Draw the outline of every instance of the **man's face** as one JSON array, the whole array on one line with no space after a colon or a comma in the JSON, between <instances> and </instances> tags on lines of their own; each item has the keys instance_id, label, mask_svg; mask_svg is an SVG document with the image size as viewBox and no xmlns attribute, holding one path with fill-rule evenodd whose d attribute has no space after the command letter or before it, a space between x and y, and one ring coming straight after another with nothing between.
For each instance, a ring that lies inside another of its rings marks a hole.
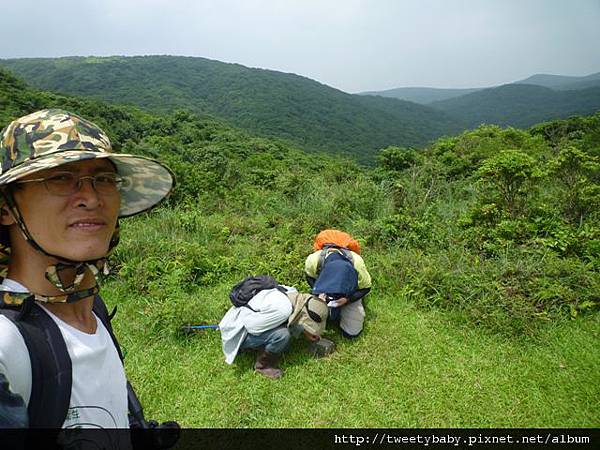
<instances>
[{"instance_id":1,"label":"man's face","mask_svg":"<svg viewBox=\"0 0 600 450\"><path fill-rule=\"evenodd\" d=\"M33 238L46 252L76 261L81 261L97 259L106 255L110 241L115 229L120 206L120 196L118 192L111 195L99 194L92 186L91 179L83 179L79 190L69 195L63 196L50 193L43 182L22 183L14 192L14 197L26 225ZM22 180L47 178L59 172L72 172L76 177L96 175L100 173L115 172L114 166L107 159L93 159L68 164L36 173Z\"/></svg>"}]
</instances>

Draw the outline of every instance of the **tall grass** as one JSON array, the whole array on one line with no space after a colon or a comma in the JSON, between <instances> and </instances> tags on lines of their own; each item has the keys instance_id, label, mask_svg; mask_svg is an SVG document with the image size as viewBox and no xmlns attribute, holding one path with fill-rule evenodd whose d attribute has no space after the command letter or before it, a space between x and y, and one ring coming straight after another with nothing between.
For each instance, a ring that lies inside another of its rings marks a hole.
<instances>
[{"instance_id":1,"label":"tall grass","mask_svg":"<svg viewBox=\"0 0 600 450\"><path fill-rule=\"evenodd\" d=\"M240 355L232 367L224 364L219 332L209 330L189 336L180 333L184 324L216 324L230 306L227 293L233 284L249 273L270 273L283 282L307 290L302 271L304 258L311 250L311 237L321 224L317 198L298 192L303 200L293 204L273 195L259 206L260 196L251 192L235 209L206 211L201 203L161 209L122 223L122 239L114 258L119 275L108 280L103 289L109 303L119 305L115 325L126 352L126 368L145 405L148 416L162 420L175 419L190 427L535 427L598 426L600 350L596 344L600 333L600 320L596 314L573 321L550 321L536 316L516 299L507 310L497 308L505 302L507 279L533 282L547 271L548 260L525 259L517 251L492 260L479 259L460 241L454 246L413 245L420 242L400 239L385 245L368 232L394 208L385 197L370 221L365 215L354 221L340 219L339 226L372 240L362 251L374 279L373 292L366 301L368 318L363 336L354 342L343 339L334 327L325 336L337 342L337 353L319 361L309 356L302 341L296 341L283 361L286 377L273 383L253 373L251 355ZM572 269L566 269L576 283L582 281ZM342 184L328 189L344 189Z\"/></svg>"}]
</instances>

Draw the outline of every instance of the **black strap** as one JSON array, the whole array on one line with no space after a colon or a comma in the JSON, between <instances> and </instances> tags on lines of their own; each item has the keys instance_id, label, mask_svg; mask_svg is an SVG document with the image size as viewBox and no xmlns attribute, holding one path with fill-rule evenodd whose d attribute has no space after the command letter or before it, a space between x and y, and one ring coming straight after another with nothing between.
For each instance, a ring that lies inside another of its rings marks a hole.
<instances>
[{"instance_id":1,"label":"black strap","mask_svg":"<svg viewBox=\"0 0 600 450\"><path fill-rule=\"evenodd\" d=\"M113 342L121 360L123 363L124 357L121 348L114 334L111 322L112 319L116 313L117 308L115 306L109 315L108 310L100 296L95 296L93 306L93 310L96 315L101 321L107 330ZM136 426L140 428L148 428L148 423L145 419L142 406L130 382L128 380L127 383L128 407L130 418L130 426Z\"/></svg>"},{"instance_id":2,"label":"black strap","mask_svg":"<svg viewBox=\"0 0 600 450\"><path fill-rule=\"evenodd\" d=\"M20 308L0 307L0 313L8 318L14 323L22 335L30 356L32 375L32 385L30 399L28 407L29 426L33 428L61 428L65 420L70 402L72 382L72 366L70 357L60 330L52 318L47 314L31 298L23 303ZM103 324L109 333L121 361L123 361L123 354L113 331L110 321L116 312L116 306L110 315L100 295L95 295L93 305L93 311ZM129 410L138 425L143 428L147 427L139 401L129 381L127 385ZM23 308L27 309L25 314Z\"/></svg>"},{"instance_id":3,"label":"black strap","mask_svg":"<svg viewBox=\"0 0 600 450\"><path fill-rule=\"evenodd\" d=\"M31 393L28 407L29 423L30 428L60 428L64 423L70 402L72 379L72 370L71 361L62 335L57 325L37 304L33 304L30 311L18 320L19 310L2 309L0 313L9 318L16 326L22 335L28 350L31 362L32 382Z\"/></svg>"},{"instance_id":4,"label":"black strap","mask_svg":"<svg viewBox=\"0 0 600 450\"><path fill-rule=\"evenodd\" d=\"M93 302L93 311L96 315L101 321L107 330L111 338L119 356L120 359L123 363L124 357L122 351L118 342L114 334L111 322L112 319L116 313L116 306L109 315L108 310L104 302L100 296L96 295Z\"/></svg>"}]
</instances>

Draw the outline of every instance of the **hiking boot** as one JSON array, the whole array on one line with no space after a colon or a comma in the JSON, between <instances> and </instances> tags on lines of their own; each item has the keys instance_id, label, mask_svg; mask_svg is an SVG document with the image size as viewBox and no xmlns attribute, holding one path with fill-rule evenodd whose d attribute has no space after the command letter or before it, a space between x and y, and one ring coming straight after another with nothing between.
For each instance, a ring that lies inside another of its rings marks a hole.
<instances>
[{"instance_id":1,"label":"hiking boot","mask_svg":"<svg viewBox=\"0 0 600 450\"><path fill-rule=\"evenodd\" d=\"M321 338L320 340L311 343L308 348L309 353L318 358L327 356L331 354L335 351L335 343L332 341L325 338Z\"/></svg>"},{"instance_id":2,"label":"hiking boot","mask_svg":"<svg viewBox=\"0 0 600 450\"><path fill-rule=\"evenodd\" d=\"M259 354L256 360L254 368L256 372L257 372L268 378L277 379L283 376L283 370L277 367L280 358L280 354L272 353L267 351L263 351L263 352Z\"/></svg>"},{"instance_id":3,"label":"hiking boot","mask_svg":"<svg viewBox=\"0 0 600 450\"><path fill-rule=\"evenodd\" d=\"M239 350L239 353L253 353L260 352L264 351L264 347L258 347L254 348L244 348Z\"/></svg>"}]
</instances>

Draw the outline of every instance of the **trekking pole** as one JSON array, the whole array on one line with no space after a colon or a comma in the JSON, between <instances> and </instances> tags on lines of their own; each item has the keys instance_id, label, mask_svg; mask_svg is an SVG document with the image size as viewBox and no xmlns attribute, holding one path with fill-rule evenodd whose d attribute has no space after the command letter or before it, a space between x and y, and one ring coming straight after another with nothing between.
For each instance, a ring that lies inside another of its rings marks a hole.
<instances>
[{"instance_id":1,"label":"trekking pole","mask_svg":"<svg viewBox=\"0 0 600 450\"><path fill-rule=\"evenodd\" d=\"M214 329L216 330L220 329L218 325L188 325L181 327L182 331L190 333L196 330Z\"/></svg>"}]
</instances>

